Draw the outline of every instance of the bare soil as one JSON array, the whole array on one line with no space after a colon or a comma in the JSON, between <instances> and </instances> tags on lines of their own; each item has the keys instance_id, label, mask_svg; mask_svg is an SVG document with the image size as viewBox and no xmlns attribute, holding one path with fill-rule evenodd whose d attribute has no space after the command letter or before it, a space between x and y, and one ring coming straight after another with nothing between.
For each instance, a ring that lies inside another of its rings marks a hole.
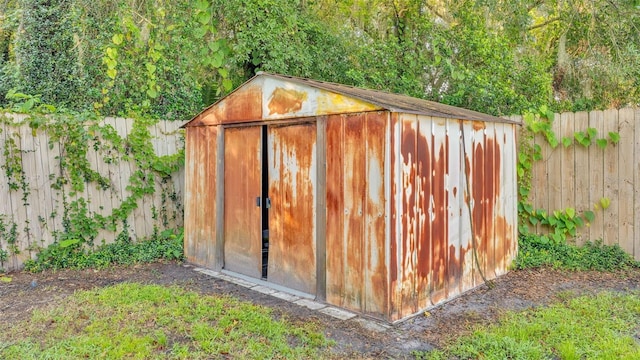
<instances>
[{"instance_id":1,"label":"bare soil","mask_svg":"<svg viewBox=\"0 0 640 360\"><path fill-rule=\"evenodd\" d=\"M504 312L542 306L572 296L597 293L603 291L628 292L640 290L640 269L612 273L590 272L568 272L549 269L514 271L496 280L492 289L484 285L423 314L385 329L373 329L355 320L341 321L309 309L196 272L191 265L168 262L95 270L45 272L37 274L22 272L8 274L12 282L0 282L0 329L4 329L7 325L28 319L33 310L54 304L63 304L65 298L76 291L107 286L122 282L136 282L144 284L176 285L205 294L226 294L272 308L276 317L283 316L295 323L312 321L318 323L328 337L334 340L333 354L338 358L411 358L413 350L427 350L444 345L448 342L470 332L475 325L495 323Z\"/></svg>"}]
</instances>

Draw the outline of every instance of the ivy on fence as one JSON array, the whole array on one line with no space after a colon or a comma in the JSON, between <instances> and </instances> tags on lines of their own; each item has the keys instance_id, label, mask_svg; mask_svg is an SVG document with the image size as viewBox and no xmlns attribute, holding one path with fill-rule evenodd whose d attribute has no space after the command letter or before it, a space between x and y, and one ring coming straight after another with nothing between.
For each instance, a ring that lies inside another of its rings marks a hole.
<instances>
[{"instance_id":1,"label":"ivy on fence","mask_svg":"<svg viewBox=\"0 0 640 360\"><path fill-rule=\"evenodd\" d=\"M102 123L96 115L88 114L49 113L53 108L42 106L38 98L15 93L12 98L19 102L14 103L12 109L28 110L32 113L25 120L16 122L8 116L0 116L0 122L6 125L7 132L3 145L0 165L6 177L9 191L22 193L22 207L27 208L42 204L30 204L29 199L34 184L30 184L23 165L24 151L16 140L20 127L29 126L35 139L39 131L46 133L49 139L48 150L58 154L55 158L57 171L47 175L60 203L50 214L38 218L41 226L45 227L49 221L57 221L63 226L51 232L54 244L46 244L43 239L33 239L31 220L27 216L22 224L16 224L11 214L0 214L0 269L4 268L11 257L21 253L19 238L26 239L26 250L38 254L48 245L71 251L79 251L96 246L100 230L112 231L114 239L130 239L128 219L134 210L140 206L144 197L154 195L159 191L160 206L153 205L148 209L154 220L152 236L158 236L169 224L170 220L177 221L181 218L182 205L170 177L184 165L184 146L174 155L158 156L154 150L150 128L156 125L157 121L142 117L136 117L127 137L121 137L113 126ZM105 164L116 165L122 162L134 164L126 185L127 195L108 213L90 209L90 199L84 195L88 185L102 191L113 192L113 185L108 175L99 173L88 157L89 150L94 151ZM30 253L26 260L33 258Z\"/></svg>"},{"instance_id":2,"label":"ivy on fence","mask_svg":"<svg viewBox=\"0 0 640 360\"><path fill-rule=\"evenodd\" d=\"M609 143L617 144L621 138L618 132L609 132L608 138L598 138L597 128L588 128L583 131L576 131L573 136L575 142L569 137L563 137L560 141L552 128L554 113L544 106L539 109L528 113L523 116L524 124L524 130L521 134L517 168L519 199L518 207L519 217L519 231L522 236L528 236L532 235L530 227L540 225L549 229L548 233L540 236L538 241L547 242L562 243L576 236L578 229L593 222L595 218L595 211L589 210L578 213L574 207L554 210L550 213L543 209L535 209L529 198L531 187L533 163L542 160L541 147L533 141L536 135L543 137L553 150L561 144L566 148L575 144L587 147L596 145L603 150ZM610 198L601 198L598 204L594 204L594 209L606 210L610 203Z\"/></svg>"}]
</instances>

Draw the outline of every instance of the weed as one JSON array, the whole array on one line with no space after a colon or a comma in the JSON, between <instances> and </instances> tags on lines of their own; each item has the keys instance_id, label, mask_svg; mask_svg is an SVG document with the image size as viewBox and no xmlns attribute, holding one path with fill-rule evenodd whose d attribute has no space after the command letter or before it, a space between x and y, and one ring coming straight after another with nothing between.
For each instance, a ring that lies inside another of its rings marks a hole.
<instances>
[{"instance_id":1,"label":"weed","mask_svg":"<svg viewBox=\"0 0 640 360\"><path fill-rule=\"evenodd\" d=\"M183 230L166 230L160 233L156 232L152 238L135 243L132 242L125 229L113 243L101 245L93 252L79 241L66 240L54 243L41 251L35 260L26 260L25 269L32 272L37 272L49 269L58 269L69 268L73 269L96 268L105 268L111 265L127 265L144 262L151 262L163 259L182 261L184 257L183 252Z\"/></svg>"},{"instance_id":2,"label":"weed","mask_svg":"<svg viewBox=\"0 0 640 360\"><path fill-rule=\"evenodd\" d=\"M529 234L519 238L519 251L513 266L518 269L542 267L546 266L568 270L588 270L611 271L640 266L633 258L617 245L605 245L600 241L586 243L582 246L571 245L564 241L557 241L548 237Z\"/></svg>"}]
</instances>

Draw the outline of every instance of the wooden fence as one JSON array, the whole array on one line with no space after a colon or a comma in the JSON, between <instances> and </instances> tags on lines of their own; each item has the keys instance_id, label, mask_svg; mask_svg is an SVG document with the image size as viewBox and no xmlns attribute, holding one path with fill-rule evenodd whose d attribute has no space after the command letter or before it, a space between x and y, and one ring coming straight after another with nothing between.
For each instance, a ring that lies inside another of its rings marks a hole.
<instances>
[{"instance_id":1,"label":"wooden fence","mask_svg":"<svg viewBox=\"0 0 640 360\"><path fill-rule=\"evenodd\" d=\"M578 230L576 242L581 243L587 240L595 241L600 239L606 244L617 244L640 261L640 108L624 108L626 109L556 114L553 123L553 130L559 139L568 138L572 140L571 145L566 147L561 143L553 150L542 136L536 136L534 142L540 146L542 151L542 160L534 163L532 174L532 189L530 197L535 208L545 209L549 212L574 207L579 214L590 209L597 215L592 223ZM592 146L579 145L575 138L575 132L582 132L586 134L589 128L597 130ZM603 148L596 145L595 139L608 139L608 144ZM619 134L620 138L617 144L611 141L610 132ZM602 208L607 202L611 202L607 208Z\"/></svg>"},{"instance_id":2,"label":"wooden fence","mask_svg":"<svg viewBox=\"0 0 640 360\"><path fill-rule=\"evenodd\" d=\"M137 169L135 163L122 154L110 154L111 158L118 157L118 161L109 161L103 150L93 142L87 146L88 151L86 155L92 169L110 182L105 190L94 183L85 183L84 191L79 193L72 191L69 184L60 187L54 186L57 177L61 174L60 157L63 151L59 141L51 141L50 135L40 129L34 130L26 123L24 115L0 114L6 120L0 123L0 253L4 252L6 258L0 264L0 269L9 270L20 268L25 260L34 257L40 249L54 242L55 236L64 230L64 213L73 202L83 198L86 204L87 216L109 216L131 193L129 186L130 177ZM129 234L132 239L148 237L155 231L182 226L183 220L182 199L184 176L182 168L168 179L155 178L155 193L137 200L136 207L129 215L126 221L121 221L114 231L100 229L94 243L111 242L127 225ZM183 133L178 129L180 122L161 122L149 128L155 153L160 156L175 154L184 147ZM133 126L133 120L122 118L105 118L100 125L110 124L122 140L126 139ZM17 158L24 175L23 184L16 186L14 178L18 175L10 173L8 163ZM11 148L19 149L17 157L7 153Z\"/></svg>"},{"instance_id":3,"label":"wooden fence","mask_svg":"<svg viewBox=\"0 0 640 360\"><path fill-rule=\"evenodd\" d=\"M596 213L595 221L577 231L576 243L601 239L607 244L618 244L640 261L640 109L627 109L556 114L552 128L560 140L564 137L574 139L575 132L585 132L590 128L597 130L596 139L609 138L609 132L619 133L620 139L616 145L611 142L603 149L595 144L585 147L574 140L568 148L561 144L553 150L541 135L533 140L542 148L542 160L534 163L530 198L534 206L550 212L571 207L579 213L590 209ZM0 186L0 250L10 255L0 265L5 270L18 269L26 259L35 257L38 248L46 247L55 240L54 234L63 230L62 218L64 204L82 198L86 200L88 213L107 216L132 194L127 188L131 174L136 171L136 165L130 161L107 163L100 151L90 147L87 156L93 169L110 180L109 189L103 190L92 184L86 184L84 192L63 198L73 193L67 188L57 192L52 186L60 170L59 157L61 153L60 145L50 141L48 134L41 130L35 131L26 124L18 126L0 122ZM145 195L127 219L130 236L135 239L150 236L154 230L183 226L183 204L184 168L172 175L170 182L157 181L154 195ZM161 122L150 129L153 145L157 155L170 155L176 153L185 146L179 122ZM10 180L5 170L7 141L13 141L20 150L20 162L25 174L27 189L10 190ZM102 123L111 125L124 140L133 127L133 120L121 118L105 118ZM96 243L111 242L122 229L121 224L116 231L100 230ZM14 227L15 243L10 247L4 238ZM17 123L26 118L22 115L8 115ZM601 204L603 198L611 202L605 210Z\"/></svg>"}]
</instances>

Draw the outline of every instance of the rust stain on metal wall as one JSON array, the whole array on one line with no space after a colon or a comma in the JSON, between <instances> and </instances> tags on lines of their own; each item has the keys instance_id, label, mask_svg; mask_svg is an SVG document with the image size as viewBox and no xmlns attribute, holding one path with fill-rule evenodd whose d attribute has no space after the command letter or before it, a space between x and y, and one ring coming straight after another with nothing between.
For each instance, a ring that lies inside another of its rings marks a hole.
<instances>
[{"instance_id":1,"label":"rust stain on metal wall","mask_svg":"<svg viewBox=\"0 0 640 360\"><path fill-rule=\"evenodd\" d=\"M390 210L390 238L389 245L390 249L389 270L389 292L388 299L390 308L389 311L389 319L394 320L401 318L399 291L399 258L400 254L398 244L400 240L399 233L400 213L397 205L399 201L400 190L399 169L400 156L399 158L400 136L401 132L400 128L401 124L398 113L391 113L391 121L390 127L391 131L390 138L390 176L391 184L390 199L391 203Z\"/></svg>"},{"instance_id":2,"label":"rust stain on metal wall","mask_svg":"<svg viewBox=\"0 0 640 360\"><path fill-rule=\"evenodd\" d=\"M327 122L327 302L354 310L386 318L388 311L387 290L388 276L386 266L385 226L384 171L384 152L387 112L333 116L329 116Z\"/></svg>"},{"instance_id":3,"label":"rust stain on metal wall","mask_svg":"<svg viewBox=\"0 0 640 360\"><path fill-rule=\"evenodd\" d=\"M418 270L417 263L416 249L417 234L416 219L416 168L417 138L418 134L417 123L415 116L408 119L403 119L402 126L400 155L401 177L401 235L400 241L401 261L400 265L401 289L400 308L404 311L413 312L417 311L417 291L416 276L415 272Z\"/></svg>"},{"instance_id":4,"label":"rust stain on metal wall","mask_svg":"<svg viewBox=\"0 0 640 360\"><path fill-rule=\"evenodd\" d=\"M326 158L327 164L326 173L327 203L326 244L326 294L328 303L346 307L342 297L344 286L344 279L343 275L345 271L344 256L344 195L343 191L344 177L344 156L343 127L344 115L331 115L327 117L326 134Z\"/></svg>"},{"instance_id":5,"label":"rust stain on metal wall","mask_svg":"<svg viewBox=\"0 0 640 360\"><path fill-rule=\"evenodd\" d=\"M215 201L216 187L216 155L218 126L209 127L194 127L186 129L186 144L185 153L188 160L185 167L185 255L189 261L213 268L220 264L215 264L214 249L214 242L210 240L216 238L216 227L215 227L217 212Z\"/></svg>"},{"instance_id":6,"label":"rust stain on metal wall","mask_svg":"<svg viewBox=\"0 0 640 360\"><path fill-rule=\"evenodd\" d=\"M268 133L269 167L269 195L272 206L269 212L269 227L270 231L269 248L268 275L269 281L311 294L316 292L316 212L315 187L317 183L316 174L316 123L300 124L269 127Z\"/></svg>"},{"instance_id":7,"label":"rust stain on metal wall","mask_svg":"<svg viewBox=\"0 0 640 360\"><path fill-rule=\"evenodd\" d=\"M345 242L345 281L343 297L345 302L357 308L362 309L364 304L364 293L363 288L365 256L364 251L364 190L366 186L365 166L366 164L363 128L364 122L364 113L346 117L344 124L344 182L343 186L344 196L344 231L343 238Z\"/></svg>"},{"instance_id":8,"label":"rust stain on metal wall","mask_svg":"<svg viewBox=\"0 0 640 360\"><path fill-rule=\"evenodd\" d=\"M262 119L262 88L254 85L245 87L238 91L231 94L222 100L222 101L212 108L213 112L213 116L206 114L204 120L210 121L215 120L222 123L234 123L246 121L258 120Z\"/></svg>"},{"instance_id":9,"label":"rust stain on metal wall","mask_svg":"<svg viewBox=\"0 0 640 360\"><path fill-rule=\"evenodd\" d=\"M447 286L446 282L448 265L447 252L449 240L448 231L448 216L447 212L448 202L448 190L446 187L446 178L448 170L448 159L446 150L448 141L444 127L440 127L435 131L434 138L437 136L438 140L434 140L434 146L438 155L434 156L433 183L433 205L434 209L432 241L433 247L433 291L431 295L431 303L437 303L447 298Z\"/></svg>"},{"instance_id":10,"label":"rust stain on metal wall","mask_svg":"<svg viewBox=\"0 0 640 360\"><path fill-rule=\"evenodd\" d=\"M414 157L417 165L415 183L416 181L416 207L415 212L417 216L416 247L416 274L417 308L426 307L428 303L431 284L433 251L432 233L433 229L431 219L432 215L431 200L432 202L433 170L433 161L432 150L433 136L431 132L431 125L423 123L417 122L416 142L416 146L412 155L402 155L408 158Z\"/></svg>"},{"instance_id":11,"label":"rust stain on metal wall","mask_svg":"<svg viewBox=\"0 0 640 360\"><path fill-rule=\"evenodd\" d=\"M286 89L278 86L273 92L269 98L268 109L269 107L269 115L280 114L285 114L300 110L302 107L303 102L307 100L308 96L307 92L290 89Z\"/></svg>"},{"instance_id":12,"label":"rust stain on metal wall","mask_svg":"<svg viewBox=\"0 0 640 360\"><path fill-rule=\"evenodd\" d=\"M261 195L261 126L234 128L225 129L225 148L224 159L225 163L224 190L224 267L229 270L257 278L261 278L261 208L256 205L256 198Z\"/></svg>"},{"instance_id":13,"label":"rust stain on metal wall","mask_svg":"<svg viewBox=\"0 0 640 360\"><path fill-rule=\"evenodd\" d=\"M365 129L366 158L365 187L365 232L363 240L365 245L365 271L364 284L365 296L364 313L386 316L388 309L387 297L388 287L387 281L388 275L386 263L385 214L386 210L385 189L385 153L386 123L388 119L388 113L384 112L367 113L364 123Z\"/></svg>"},{"instance_id":14,"label":"rust stain on metal wall","mask_svg":"<svg viewBox=\"0 0 640 360\"><path fill-rule=\"evenodd\" d=\"M501 192L501 147L493 127L477 122L468 122L472 125L466 133L464 141L472 140L465 158L463 154L459 125L443 125L442 121L430 121L430 118L411 115L402 115L395 125L391 139L392 153L391 157L392 201L390 282L391 286L391 319L398 319L454 296L479 284L479 272L470 270L475 267L472 255L471 229L474 235L482 271L489 279L499 275L506 266L507 249L512 246L504 232L512 229L501 210L503 202ZM465 193L458 187L464 187L464 176L468 176L471 184L470 198L465 198ZM468 210L473 220L473 230L469 222ZM462 171L463 165L462 161L466 162L466 174ZM471 210L466 209L471 204Z\"/></svg>"}]
</instances>

